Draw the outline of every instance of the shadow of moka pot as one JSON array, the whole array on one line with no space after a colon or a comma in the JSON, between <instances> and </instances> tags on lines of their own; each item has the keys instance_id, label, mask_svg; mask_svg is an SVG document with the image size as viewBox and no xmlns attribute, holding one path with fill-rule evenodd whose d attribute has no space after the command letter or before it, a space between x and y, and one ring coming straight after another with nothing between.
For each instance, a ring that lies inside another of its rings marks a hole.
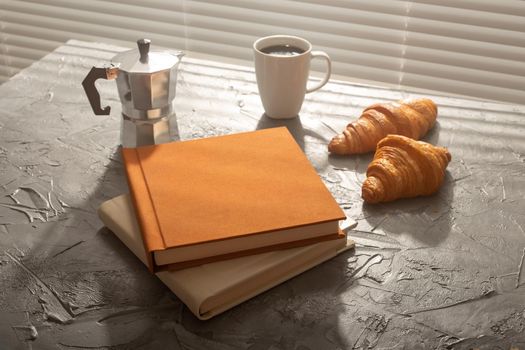
<instances>
[{"instance_id":1,"label":"shadow of moka pot","mask_svg":"<svg viewBox=\"0 0 525 350\"><path fill-rule=\"evenodd\" d=\"M137 41L138 48L120 53L113 57L108 67L92 67L82 83L94 113L98 115L110 115L110 106L102 108L99 94L95 85L97 79L116 80L119 95L122 106L122 118L121 141L123 147L133 147L170 142L172 138L170 134L170 119L174 118L173 103L176 91L177 75L178 66L183 55L183 52L173 52L150 50L150 39L141 39Z\"/></svg>"}]
</instances>

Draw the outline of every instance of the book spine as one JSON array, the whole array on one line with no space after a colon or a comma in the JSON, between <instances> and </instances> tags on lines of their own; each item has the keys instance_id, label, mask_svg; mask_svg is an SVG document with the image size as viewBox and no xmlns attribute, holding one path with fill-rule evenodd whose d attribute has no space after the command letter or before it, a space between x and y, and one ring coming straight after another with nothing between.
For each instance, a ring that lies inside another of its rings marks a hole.
<instances>
[{"instance_id":1,"label":"book spine","mask_svg":"<svg viewBox=\"0 0 525 350\"><path fill-rule=\"evenodd\" d=\"M145 248L148 253L148 266L151 272L156 272L156 267L153 257L153 251L165 249L165 245L160 228L156 212L153 203L144 172L141 164L140 155L137 149L133 148L123 148L122 152L128 184L134 209L139 225Z\"/></svg>"}]
</instances>

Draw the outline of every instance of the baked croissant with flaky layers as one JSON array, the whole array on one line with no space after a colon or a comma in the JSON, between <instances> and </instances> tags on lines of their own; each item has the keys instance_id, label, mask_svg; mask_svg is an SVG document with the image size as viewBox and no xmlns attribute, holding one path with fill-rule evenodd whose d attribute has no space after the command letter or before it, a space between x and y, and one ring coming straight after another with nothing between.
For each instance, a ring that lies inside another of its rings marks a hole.
<instances>
[{"instance_id":1,"label":"baked croissant with flaky layers","mask_svg":"<svg viewBox=\"0 0 525 350\"><path fill-rule=\"evenodd\" d=\"M374 104L365 109L358 120L347 125L343 133L336 136L332 139L328 146L329 152L337 154L358 154L370 152L375 150L377 143L386 136L390 134L394 134L406 136L417 140L424 136L434 124L437 116L437 107L432 100L425 98L420 98L416 99L406 99L395 102Z\"/></svg>"},{"instance_id":2,"label":"baked croissant with flaky layers","mask_svg":"<svg viewBox=\"0 0 525 350\"><path fill-rule=\"evenodd\" d=\"M367 170L367 177L362 186L362 198L368 203L388 202L396 199L428 195L435 193L443 182L446 168L451 159L451 155L446 148L438 147L400 135L389 135L378 143L375 155Z\"/></svg>"}]
</instances>

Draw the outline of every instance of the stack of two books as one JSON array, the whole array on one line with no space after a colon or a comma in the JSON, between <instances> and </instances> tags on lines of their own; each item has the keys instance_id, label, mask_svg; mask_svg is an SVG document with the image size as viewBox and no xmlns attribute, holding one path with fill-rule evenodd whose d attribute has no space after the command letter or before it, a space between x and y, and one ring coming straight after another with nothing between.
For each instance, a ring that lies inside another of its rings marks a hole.
<instances>
[{"instance_id":1,"label":"stack of two books","mask_svg":"<svg viewBox=\"0 0 525 350\"><path fill-rule=\"evenodd\" d=\"M354 245L339 228L339 221L346 217L286 128L275 128L238 134L135 148L123 149L123 157L131 196L124 195L103 203L99 210L99 215L108 228L174 292L199 319L208 319L268 289L329 259Z\"/></svg>"}]
</instances>

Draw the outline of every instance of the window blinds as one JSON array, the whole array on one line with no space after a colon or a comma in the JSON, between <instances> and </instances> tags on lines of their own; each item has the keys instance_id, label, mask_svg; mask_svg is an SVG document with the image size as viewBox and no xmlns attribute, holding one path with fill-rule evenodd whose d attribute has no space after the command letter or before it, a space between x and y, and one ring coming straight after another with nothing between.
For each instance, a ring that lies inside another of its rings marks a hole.
<instances>
[{"instance_id":1,"label":"window blinds","mask_svg":"<svg viewBox=\"0 0 525 350\"><path fill-rule=\"evenodd\" d=\"M417 0L413 1L323 0L200 0L85 0L1 0L0 5L0 82L5 80L69 39L100 41L131 47L138 37L152 38L154 45L211 55L216 59L238 60L250 66L252 58L251 46L256 37L282 33L301 36L310 40L316 49L324 50L332 57L334 73L350 80L357 79L375 84L386 84L402 89L419 88L525 104L525 0ZM322 64L314 67L322 71Z\"/></svg>"}]
</instances>

